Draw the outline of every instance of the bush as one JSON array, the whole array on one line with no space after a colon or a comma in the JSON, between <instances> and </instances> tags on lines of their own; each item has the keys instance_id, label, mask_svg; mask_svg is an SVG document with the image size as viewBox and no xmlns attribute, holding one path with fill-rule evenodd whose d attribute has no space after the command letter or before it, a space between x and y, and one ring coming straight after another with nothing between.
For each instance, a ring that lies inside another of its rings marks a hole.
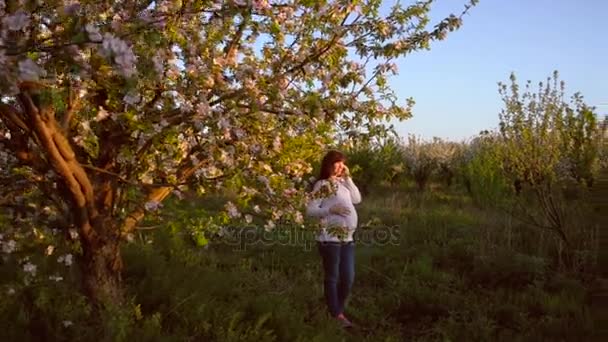
<instances>
[{"instance_id":1,"label":"bush","mask_svg":"<svg viewBox=\"0 0 608 342\"><path fill-rule=\"evenodd\" d=\"M485 133L477 137L470 143L462 148L463 151L458 161L458 172L469 194L473 199L477 205L494 208L503 206L513 194L513 189L509 181L505 176L501 168L502 165L498 149L500 148L500 142L497 137L489 133Z\"/></svg>"}]
</instances>

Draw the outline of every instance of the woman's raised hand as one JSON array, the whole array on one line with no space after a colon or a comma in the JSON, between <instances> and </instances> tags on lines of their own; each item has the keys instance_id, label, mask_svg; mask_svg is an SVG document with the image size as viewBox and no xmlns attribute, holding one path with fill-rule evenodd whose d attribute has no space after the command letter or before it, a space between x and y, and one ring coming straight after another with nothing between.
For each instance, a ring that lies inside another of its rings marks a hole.
<instances>
[{"instance_id":1,"label":"woman's raised hand","mask_svg":"<svg viewBox=\"0 0 608 342\"><path fill-rule=\"evenodd\" d=\"M350 172L348 166L347 167L344 163L342 170L342 177L346 178L350 177Z\"/></svg>"}]
</instances>

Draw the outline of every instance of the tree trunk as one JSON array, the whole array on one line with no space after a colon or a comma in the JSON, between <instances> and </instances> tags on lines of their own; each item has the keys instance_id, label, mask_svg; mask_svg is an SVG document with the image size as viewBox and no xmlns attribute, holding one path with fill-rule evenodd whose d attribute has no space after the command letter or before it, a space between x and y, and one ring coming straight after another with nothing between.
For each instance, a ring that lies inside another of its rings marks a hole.
<instances>
[{"instance_id":1,"label":"tree trunk","mask_svg":"<svg viewBox=\"0 0 608 342\"><path fill-rule=\"evenodd\" d=\"M123 267L122 258L120 250L120 240L115 227L96 227L95 231L104 232L92 241L86 241L82 238L83 248L83 255L79 261L79 265L82 273L82 284L84 292L95 304L102 304L119 305L123 303L124 297L121 274ZM103 220L107 222L110 220Z\"/></svg>"}]
</instances>

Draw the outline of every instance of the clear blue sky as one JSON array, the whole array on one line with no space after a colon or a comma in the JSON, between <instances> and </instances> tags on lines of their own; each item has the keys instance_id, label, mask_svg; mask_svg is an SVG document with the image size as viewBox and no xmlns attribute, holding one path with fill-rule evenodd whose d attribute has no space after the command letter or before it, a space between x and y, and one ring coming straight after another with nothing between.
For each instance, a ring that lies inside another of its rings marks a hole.
<instances>
[{"instance_id":1,"label":"clear blue sky","mask_svg":"<svg viewBox=\"0 0 608 342\"><path fill-rule=\"evenodd\" d=\"M451 33L446 40L434 43L429 51L420 51L398 61L399 74L390 80L402 103L410 95L416 101L413 118L394 125L401 136L412 133L427 138L435 136L456 140L467 139L482 130L496 128L501 104L496 82L506 81L513 70L521 83L529 79L535 84L551 75L554 69L559 71L561 80L565 81L568 95L580 90L589 106L608 102L608 0L481 0L464 19L464 24L458 31ZM451 13L460 13L464 0L437 0L430 15L436 20ZM598 106L599 113L608 113L608 106ZM395 2L387 0L385 6L390 6ZM406 5L410 0L402 0Z\"/></svg>"}]
</instances>

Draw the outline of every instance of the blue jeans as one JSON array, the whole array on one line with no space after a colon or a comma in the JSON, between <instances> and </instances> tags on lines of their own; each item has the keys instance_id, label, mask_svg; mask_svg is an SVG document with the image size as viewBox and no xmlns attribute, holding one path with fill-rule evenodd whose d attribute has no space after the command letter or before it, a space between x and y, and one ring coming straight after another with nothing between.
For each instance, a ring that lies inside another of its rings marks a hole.
<instances>
[{"instance_id":1,"label":"blue jeans","mask_svg":"<svg viewBox=\"0 0 608 342\"><path fill-rule=\"evenodd\" d=\"M346 299L347 299L354 281L355 270L354 259L354 242L318 242L319 251L322 258L324 273L324 293L327 306L331 315L335 317L344 311Z\"/></svg>"}]
</instances>

